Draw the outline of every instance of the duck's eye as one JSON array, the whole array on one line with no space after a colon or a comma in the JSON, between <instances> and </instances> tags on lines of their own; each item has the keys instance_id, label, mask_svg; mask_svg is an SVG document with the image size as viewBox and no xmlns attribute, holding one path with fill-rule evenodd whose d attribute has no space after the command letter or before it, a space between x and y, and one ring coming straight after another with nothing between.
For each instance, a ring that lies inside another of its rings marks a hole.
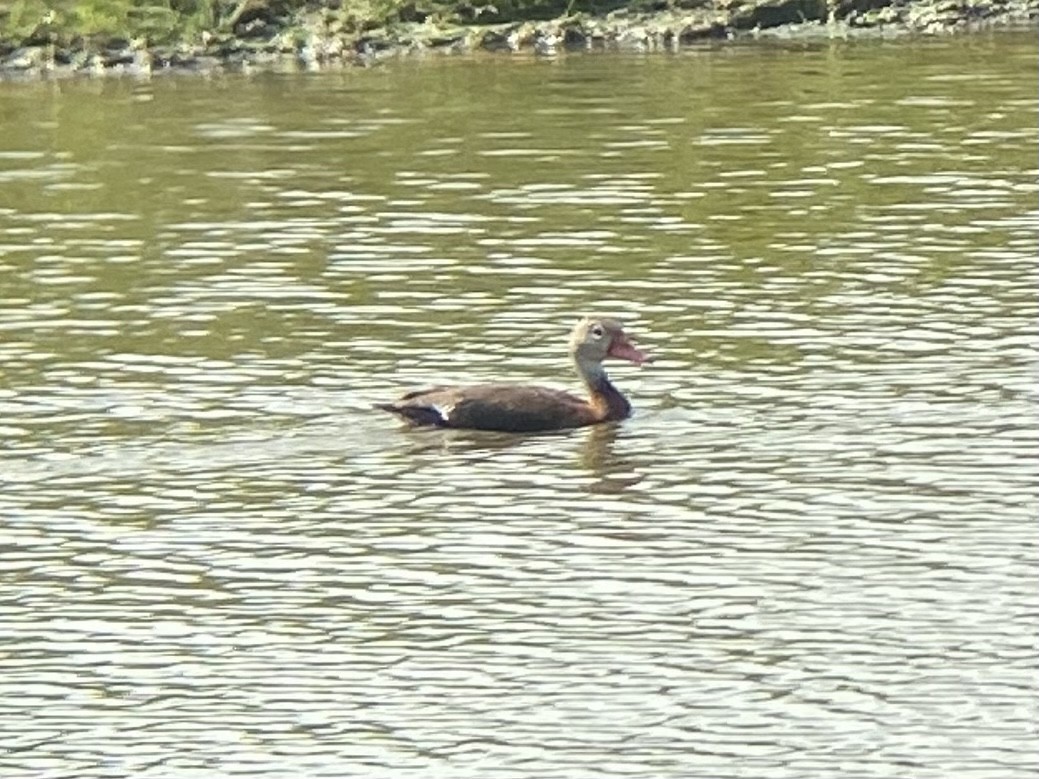
<instances>
[{"instance_id":1,"label":"duck's eye","mask_svg":"<svg viewBox=\"0 0 1039 779\"><path fill-rule=\"evenodd\" d=\"M602 326L598 324L593 325L590 331L593 337L597 339L601 339L604 335L604 330Z\"/></svg>"}]
</instances>

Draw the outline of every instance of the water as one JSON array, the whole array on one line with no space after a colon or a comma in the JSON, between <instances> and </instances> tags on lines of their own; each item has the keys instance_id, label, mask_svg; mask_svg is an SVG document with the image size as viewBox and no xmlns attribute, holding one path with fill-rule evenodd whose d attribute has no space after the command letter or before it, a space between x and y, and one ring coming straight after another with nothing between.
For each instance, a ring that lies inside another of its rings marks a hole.
<instances>
[{"instance_id":1,"label":"water","mask_svg":"<svg viewBox=\"0 0 1039 779\"><path fill-rule=\"evenodd\" d=\"M0 84L0 437L0 772L9 777L908 777L1013 779L1036 776L1037 476L1036 52L1032 33L908 42L738 45L657 56L441 59L332 74ZM611 372L637 410L623 425L529 437L403 430L369 404L430 383L508 379L571 386L564 339L578 314L612 311L658 362Z\"/></svg>"}]
</instances>

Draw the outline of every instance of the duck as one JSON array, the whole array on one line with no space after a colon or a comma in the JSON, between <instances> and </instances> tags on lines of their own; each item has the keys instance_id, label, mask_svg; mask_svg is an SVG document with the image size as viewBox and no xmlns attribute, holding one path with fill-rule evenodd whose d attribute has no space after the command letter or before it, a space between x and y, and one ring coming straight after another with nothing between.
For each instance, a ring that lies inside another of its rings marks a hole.
<instances>
[{"instance_id":1,"label":"duck","mask_svg":"<svg viewBox=\"0 0 1039 779\"><path fill-rule=\"evenodd\" d=\"M587 399L555 388L503 383L492 383L463 386L438 386L407 393L395 402L375 404L375 408L392 413L412 427L450 428L518 433L530 433L569 429L626 419L632 414L632 405L608 378L602 362L609 358L624 360L639 366L652 361L651 356L638 349L629 339L621 322L611 317L588 316L581 319L573 329L569 342L569 353L577 373L587 390Z\"/></svg>"}]
</instances>

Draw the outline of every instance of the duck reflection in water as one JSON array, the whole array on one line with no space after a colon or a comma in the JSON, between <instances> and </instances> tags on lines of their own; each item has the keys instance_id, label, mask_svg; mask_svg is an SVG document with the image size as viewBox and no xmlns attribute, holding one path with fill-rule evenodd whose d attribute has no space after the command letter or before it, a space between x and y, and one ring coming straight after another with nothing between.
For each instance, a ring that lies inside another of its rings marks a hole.
<instances>
[{"instance_id":1,"label":"duck reflection in water","mask_svg":"<svg viewBox=\"0 0 1039 779\"><path fill-rule=\"evenodd\" d=\"M616 454L616 445L622 429L618 422L593 426L585 431L555 431L525 436L489 431L430 429L415 430L407 450L407 457L431 455L483 461L493 454L512 450L537 449L529 453L531 459L548 466L553 458L563 457L591 475L595 481L580 484L581 490L601 494L617 494L640 482L643 477L637 466L630 458ZM529 473L532 486L538 482L538 469ZM577 436L584 437L576 447L564 446L567 442L577 442Z\"/></svg>"},{"instance_id":2,"label":"duck reflection in water","mask_svg":"<svg viewBox=\"0 0 1039 779\"><path fill-rule=\"evenodd\" d=\"M591 429L580 450L580 464L594 475L596 480L585 487L586 491L602 494L618 494L639 483L643 477L639 470L628 457L618 455L615 446L620 430L618 424L599 425Z\"/></svg>"}]
</instances>

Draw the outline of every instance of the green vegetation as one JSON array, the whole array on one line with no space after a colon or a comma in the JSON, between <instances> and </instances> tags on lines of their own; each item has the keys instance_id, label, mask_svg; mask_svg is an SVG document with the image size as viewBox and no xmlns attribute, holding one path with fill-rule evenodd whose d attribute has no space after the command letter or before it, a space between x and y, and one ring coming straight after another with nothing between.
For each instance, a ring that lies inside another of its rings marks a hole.
<instances>
[{"instance_id":1,"label":"green vegetation","mask_svg":"<svg viewBox=\"0 0 1039 779\"><path fill-rule=\"evenodd\" d=\"M491 24L509 21L546 20L578 14L604 14L624 6L641 11L702 7L712 0L309 0L67 0L0 0L0 40L31 45L50 43L63 45L109 37L138 39L150 45L194 38L201 34L239 34L266 27L282 26L294 19L317 14L330 25L342 30L362 31L377 28L391 28L402 23L429 22L436 24Z\"/></svg>"},{"instance_id":2,"label":"green vegetation","mask_svg":"<svg viewBox=\"0 0 1039 779\"><path fill-rule=\"evenodd\" d=\"M173 0L158 3L139 0L50 0L15 0L0 3L0 39L31 44L52 43L67 44L84 39L119 37L137 37L156 42L167 41L214 27L220 16L222 3L206 0Z\"/></svg>"},{"instance_id":3,"label":"green vegetation","mask_svg":"<svg viewBox=\"0 0 1039 779\"><path fill-rule=\"evenodd\" d=\"M171 0L160 2L149 0L0 0L0 40L29 44L55 43L66 45L79 40L111 37L138 38L152 44L193 38L203 32L241 35L242 28L253 29L285 22L307 13L318 13L341 30L364 30L411 22L430 22L446 24L496 23L501 21L550 19L575 13L604 13L631 2L620 0L323 0ZM683 2L651 1L638 3L643 8L682 6Z\"/></svg>"}]
</instances>

